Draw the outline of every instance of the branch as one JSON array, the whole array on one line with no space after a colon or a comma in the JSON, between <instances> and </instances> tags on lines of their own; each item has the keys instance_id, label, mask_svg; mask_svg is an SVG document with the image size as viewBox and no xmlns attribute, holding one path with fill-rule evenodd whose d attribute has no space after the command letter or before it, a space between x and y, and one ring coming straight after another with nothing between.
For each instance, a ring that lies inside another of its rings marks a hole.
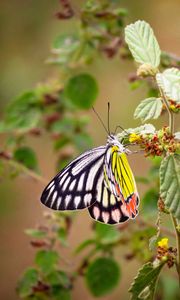
<instances>
[{"instance_id":1,"label":"branch","mask_svg":"<svg viewBox=\"0 0 180 300\"><path fill-rule=\"evenodd\" d=\"M170 133L173 134L174 128L174 115L172 111L170 110L169 106L168 101L162 89L159 87L159 91L165 106L168 112L169 116L169 123Z\"/></svg>"},{"instance_id":2,"label":"branch","mask_svg":"<svg viewBox=\"0 0 180 300\"><path fill-rule=\"evenodd\" d=\"M173 223L176 234L177 248L177 262L176 264L177 272L179 276L179 286L180 284L180 233L177 227L178 227L178 224L176 220L172 215L171 213L172 223Z\"/></svg>"},{"instance_id":3,"label":"branch","mask_svg":"<svg viewBox=\"0 0 180 300\"><path fill-rule=\"evenodd\" d=\"M140 224L138 225L146 225L157 229L157 228L156 224L154 224L149 221L143 219L142 217L138 216L139 217L135 220ZM161 231L170 236L175 237L175 233L167 228L162 226L161 227Z\"/></svg>"},{"instance_id":4,"label":"branch","mask_svg":"<svg viewBox=\"0 0 180 300\"><path fill-rule=\"evenodd\" d=\"M29 169L22 164L18 162L11 158L3 157L7 164L24 173L30 177L44 184L48 184L48 180L35 172L34 171Z\"/></svg>"},{"instance_id":5,"label":"branch","mask_svg":"<svg viewBox=\"0 0 180 300\"><path fill-rule=\"evenodd\" d=\"M162 51L162 55L163 53L164 55L178 63L180 63L180 57L172 53L166 52L167 51Z\"/></svg>"}]
</instances>

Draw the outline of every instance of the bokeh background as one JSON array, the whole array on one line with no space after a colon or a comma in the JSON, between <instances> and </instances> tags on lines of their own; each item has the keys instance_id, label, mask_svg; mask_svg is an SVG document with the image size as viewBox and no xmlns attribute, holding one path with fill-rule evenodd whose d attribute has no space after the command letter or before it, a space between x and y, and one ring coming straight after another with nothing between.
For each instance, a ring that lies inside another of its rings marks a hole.
<instances>
[{"instance_id":1,"label":"bokeh background","mask_svg":"<svg viewBox=\"0 0 180 300\"><path fill-rule=\"evenodd\" d=\"M3 109L11 99L24 90L29 89L38 83L58 73L58 69L50 67L44 63L50 54L51 44L57 35L65 31L71 31L74 25L73 21L58 21L53 15L59 8L58 0L25 0L16 0L10 1L0 0L0 113L3 117ZM25 228L31 228L42 221L42 215L45 208L39 203L39 197L44 185L22 176L13 181L9 179L2 179L0 185L0 299L7 300L18 300L15 290L16 284L20 275L27 266L32 264L34 253L29 244L29 239L24 233ZM100 92L95 107L102 117L106 121L107 101L111 101L111 125L113 129L118 123L125 128L138 126L139 121L133 119L133 113L137 104L145 95L145 90L141 88L135 91L131 91L128 85L127 78L129 73L135 70L133 63L116 59L108 61L103 57L87 69L97 77ZM135 1L121 0L121 6L129 9L128 23L141 19L150 23L153 28L162 50L180 54L179 44L180 40L180 4L179 0L153 0L149 1L139 0ZM46 136L42 139L30 138L29 143L37 152L40 166L43 176L49 179L54 175L56 157L51 146L50 140ZM86 211L81 211L76 218L69 240L71 246L61 254L70 259L73 248L90 234L90 219ZM112 294L102 299L129 299L127 290L133 277L136 273L137 264L129 262L123 271L123 278L119 287ZM105 144L106 134L94 114L90 111L91 119L89 130L95 145ZM148 168L148 163L141 154L129 158L135 174L141 176L146 175ZM73 299L80 299L84 297L88 300L92 299L81 279L79 279L73 292ZM83 1L73 0L73 5L78 8ZM117 255L120 260L123 253L119 252ZM140 194L143 193L143 187L139 186ZM3 135L0 139L0 146L3 141ZM73 260L74 265L78 259Z\"/></svg>"}]
</instances>

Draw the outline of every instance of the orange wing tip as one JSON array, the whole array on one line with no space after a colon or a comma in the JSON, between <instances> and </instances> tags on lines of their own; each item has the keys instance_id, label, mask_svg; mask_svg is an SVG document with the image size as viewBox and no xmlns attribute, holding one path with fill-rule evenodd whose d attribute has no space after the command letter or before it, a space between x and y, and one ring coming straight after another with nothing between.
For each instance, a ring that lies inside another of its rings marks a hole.
<instances>
[{"instance_id":1,"label":"orange wing tip","mask_svg":"<svg viewBox=\"0 0 180 300\"><path fill-rule=\"evenodd\" d=\"M122 209L123 213L129 217L130 218L135 218L138 213L137 206L139 202L139 199L137 195L136 194L132 194L128 199L126 203L126 200L122 207Z\"/></svg>"}]
</instances>

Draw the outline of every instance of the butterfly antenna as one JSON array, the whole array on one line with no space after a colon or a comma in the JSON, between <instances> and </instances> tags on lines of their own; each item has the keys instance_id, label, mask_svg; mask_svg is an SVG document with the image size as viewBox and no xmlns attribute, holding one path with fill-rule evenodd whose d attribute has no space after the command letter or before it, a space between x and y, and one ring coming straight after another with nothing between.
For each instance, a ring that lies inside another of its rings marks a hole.
<instances>
[{"instance_id":1,"label":"butterfly antenna","mask_svg":"<svg viewBox=\"0 0 180 300\"><path fill-rule=\"evenodd\" d=\"M105 125L100 116L97 112L93 106L92 107L92 108L97 117L105 130L107 133L108 135L109 133Z\"/></svg>"},{"instance_id":2,"label":"butterfly antenna","mask_svg":"<svg viewBox=\"0 0 180 300\"><path fill-rule=\"evenodd\" d=\"M110 136L110 104L108 101L108 132Z\"/></svg>"},{"instance_id":3,"label":"butterfly antenna","mask_svg":"<svg viewBox=\"0 0 180 300\"><path fill-rule=\"evenodd\" d=\"M119 126L116 126L114 133L115 135L118 128L119 128L126 133L129 134L122 126L118 125Z\"/></svg>"}]
</instances>

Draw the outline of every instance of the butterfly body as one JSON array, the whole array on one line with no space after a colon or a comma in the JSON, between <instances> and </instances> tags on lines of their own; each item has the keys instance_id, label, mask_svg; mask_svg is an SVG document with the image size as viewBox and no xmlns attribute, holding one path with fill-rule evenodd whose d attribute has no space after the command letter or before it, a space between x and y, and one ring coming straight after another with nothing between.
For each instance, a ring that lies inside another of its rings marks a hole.
<instances>
[{"instance_id":1,"label":"butterfly body","mask_svg":"<svg viewBox=\"0 0 180 300\"><path fill-rule=\"evenodd\" d=\"M108 137L106 146L101 146L85 152L74 160L55 176L44 190L41 197L41 202L45 205L56 210L74 210L88 208L91 217L100 222L111 224L115 224L123 222L131 218L135 218L137 214L137 209L139 202L139 198L133 174L128 163L126 154L131 152L113 135L109 135Z\"/></svg>"}]
</instances>

